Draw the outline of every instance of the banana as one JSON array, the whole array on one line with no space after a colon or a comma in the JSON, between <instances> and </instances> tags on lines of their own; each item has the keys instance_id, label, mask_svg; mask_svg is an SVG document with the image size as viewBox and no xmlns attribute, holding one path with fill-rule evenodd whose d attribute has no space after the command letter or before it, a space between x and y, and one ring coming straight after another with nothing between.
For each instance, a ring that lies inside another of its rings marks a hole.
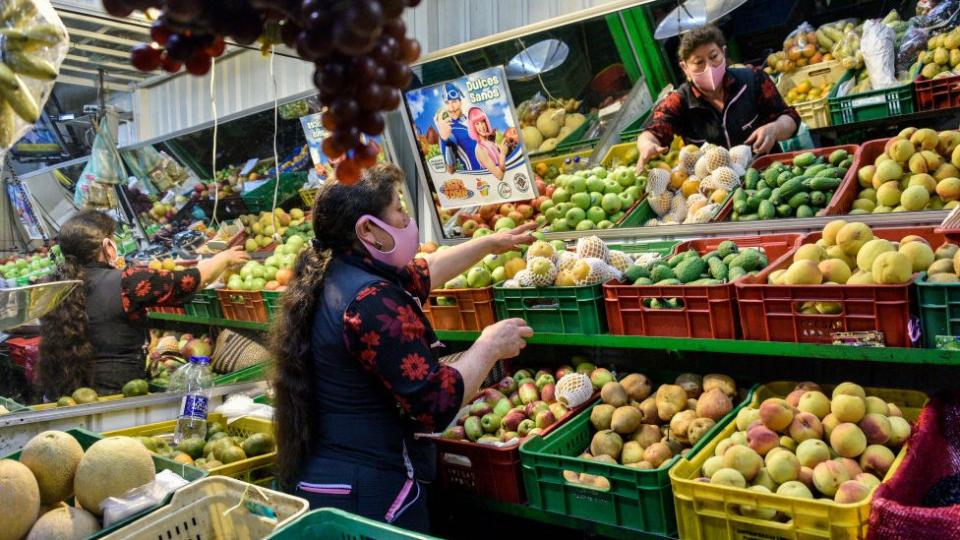
<instances>
[{"instance_id":1,"label":"banana","mask_svg":"<svg viewBox=\"0 0 960 540\"><path fill-rule=\"evenodd\" d=\"M843 32L836 30L838 29L827 27L822 27L820 29L825 36L834 42L838 42L842 40L844 36Z\"/></svg>"},{"instance_id":2,"label":"banana","mask_svg":"<svg viewBox=\"0 0 960 540\"><path fill-rule=\"evenodd\" d=\"M15 112L25 121L31 124L35 123L39 118L40 112L37 103L20 78L13 74L9 67L4 64L0 63L0 97L5 98ZM13 75L16 85L12 87L7 84L3 72L10 71L9 75Z\"/></svg>"},{"instance_id":3,"label":"banana","mask_svg":"<svg viewBox=\"0 0 960 540\"><path fill-rule=\"evenodd\" d=\"M3 59L7 66L15 72L39 80L52 80L56 79L58 72L54 65L43 59L33 55L20 51L12 51L6 51L3 55Z\"/></svg>"},{"instance_id":4,"label":"banana","mask_svg":"<svg viewBox=\"0 0 960 540\"><path fill-rule=\"evenodd\" d=\"M17 26L21 25L31 18L35 16L37 12L36 6L32 0L7 0L6 5L0 13L0 19L4 23L12 23Z\"/></svg>"},{"instance_id":5,"label":"banana","mask_svg":"<svg viewBox=\"0 0 960 540\"><path fill-rule=\"evenodd\" d=\"M56 45L64 40L65 38L60 29L55 26L47 24L40 24L24 30L15 28L4 28L0 29L0 36L4 36L8 50L12 49L28 51L33 51L45 47Z\"/></svg>"},{"instance_id":6,"label":"banana","mask_svg":"<svg viewBox=\"0 0 960 540\"><path fill-rule=\"evenodd\" d=\"M835 42L827 36L825 31L821 29L815 32L816 39L818 44L822 49L827 50L831 50L835 44Z\"/></svg>"},{"instance_id":7,"label":"banana","mask_svg":"<svg viewBox=\"0 0 960 540\"><path fill-rule=\"evenodd\" d=\"M5 149L10 147L15 141L15 132L16 126L15 119L15 115L9 104L4 101L0 105L0 148Z\"/></svg>"}]
</instances>

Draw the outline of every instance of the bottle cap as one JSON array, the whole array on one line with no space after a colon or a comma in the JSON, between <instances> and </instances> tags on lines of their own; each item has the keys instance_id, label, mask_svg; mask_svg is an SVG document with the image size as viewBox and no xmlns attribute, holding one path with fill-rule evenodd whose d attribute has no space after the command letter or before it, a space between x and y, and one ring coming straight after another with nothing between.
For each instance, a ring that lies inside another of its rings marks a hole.
<instances>
[{"instance_id":1,"label":"bottle cap","mask_svg":"<svg viewBox=\"0 0 960 540\"><path fill-rule=\"evenodd\" d=\"M189 359L190 363L201 364L209 364L211 361L210 357L206 356L191 356Z\"/></svg>"}]
</instances>

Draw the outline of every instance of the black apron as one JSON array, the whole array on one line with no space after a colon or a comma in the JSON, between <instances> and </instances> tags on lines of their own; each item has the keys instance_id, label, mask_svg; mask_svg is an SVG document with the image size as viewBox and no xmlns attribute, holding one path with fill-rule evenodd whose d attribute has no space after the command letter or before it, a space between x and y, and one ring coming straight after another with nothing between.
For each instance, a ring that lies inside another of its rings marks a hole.
<instances>
[{"instance_id":1,"label":"black apron","mask_svg":"<svg viewBox=\"0 0 960 540\"><path fill-rule=\"evenodd\" d=\"M86 312L88 319L88 338L94 349L95 356L94 377L94 389L101 395L118 394L127 381L145 378L145 353L144 348L148 335L147 324L131 321L123 308L121 292L121 271L105 265L85 267Z\"/></svg>"}]
</instances>

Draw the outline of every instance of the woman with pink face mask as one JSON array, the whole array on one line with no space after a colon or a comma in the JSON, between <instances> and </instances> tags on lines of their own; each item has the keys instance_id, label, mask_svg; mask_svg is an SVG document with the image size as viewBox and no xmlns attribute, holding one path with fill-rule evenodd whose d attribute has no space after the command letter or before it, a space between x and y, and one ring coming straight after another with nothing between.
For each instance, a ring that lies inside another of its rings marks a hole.
<instances>
[{"instance_id":1,"label":"woman with pink face mask","mask_svg":"<svg viewBox=\"0 0 960 540\"><path fill-rule=\"evenodd\" d=\"M505 173L506 160L511 148L508 144L506 138L499 146L496 142L496 133L491 127L486 113L478 107L472 107L468 113L468 133L471 139L477 142L475 150L475 155L478 162L498 179L502 179Z\"/></svg>"},{"instance_id":2,"label":"woman with pink face mask","mask_svg":"<svg viewBox=\"0 0 960 540\"><path fill-rule=\"evenodd\" d=\"M769 152L776 142L793 137L801 120L795 109L785 103L772 80L761 69L753 67L727 68L724 36L715 26L708 25L682 35L678 53L681 68L687 80L676 90L667 95L654 109L650 123L638 138L637 145L639 154L638 169L655 156L667 151L675 135L681 136L686 144L700 145L708 142L728 148L743 144L751 145L755 155Z\"/></svg>"},{"instance_id":3,"label":"woman with pink face mask","mask_svg":"<svg viewBox=\"0 0 960 540\"><path fill-rule=\"evenodd\" d=\"M522 319L510 319L488 326L455 363L439 363L442 347L420 308L431 289L440 287L490 253L504 253L532 240L529 226L503 231L414 259L419 243L417 224L402 210L398 190L403 183L403 173L393 165L381 164L365 171L354 186L327 181L316 195L312 224L317 238L298 257L273 334L273 350L276 358L274 416L278 447L275 474L283 489L309 500L313 508L334 507L425 533L429 524L424 491L435 475L435 451L430 441L414 435L443 431L475 394L496 361L516 356L533 332Z\"/></svg>"}]
</instances>

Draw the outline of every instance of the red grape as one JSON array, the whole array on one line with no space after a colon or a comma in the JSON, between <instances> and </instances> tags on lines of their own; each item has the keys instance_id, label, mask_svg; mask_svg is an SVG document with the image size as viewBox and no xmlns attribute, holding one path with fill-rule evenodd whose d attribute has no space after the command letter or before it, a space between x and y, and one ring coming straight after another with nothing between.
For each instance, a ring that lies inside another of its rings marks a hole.
<instances>
[{"instance_id":1,"label":"red grape","mask_svg":"<svg viewBox=\"0 0 960 540\"><path fill-rule=\"evenodd\" d=\"M351 122L356 118L359 108L356 100L349 96L341 96L334 100L330 105L329 110L339 124L347 124Z\"/></svg>"},{"instance_id":2,"label":"red grape","mask_svg":"<svg viewBox=\"0 0 960 540\"><path fill-rule=\"evenodd\" d=\"M288 46L291 47L295 46L298 35L301 29L297 24L288 20L281 26L280 36L283 43Z\"/></svg>"},{"instance_id":3,"label":"red grape","mask_svg":"<svg viewBox=\"0 0 960 540\"><path fill-rule=\"evenodd\" d=\"M335 118L329 111L325 111L321 116L321 120L323 127L329 131L335 131L337 127L337 123Z\"/></svg>"},{"instance_id":4,"label":"red grape","mask_svg":"<svg viewBox=\"0 0 960 540\"><path fill-rule=\"evenodd\" d=\"M382 133L385 127L383 117L378 112L367 112L359 117L357 123L358 128L364 133L371 135L378 135Z\"/></svg>"},{"instance_id":5,"label":"red grape","mask_svg":"<svg viewBox=\"0 0 960 540\"><path fill-rule=\"evenodd\" d=\"M381 0L381 4L384 16L389 19L397 19L401 15L403 10L406 6L406 0Z\"/></svg>"},{"instance_id":6,"label":"red grape","mask_svg":"<svg viewBox=\"0 0 960 540\"><path fill-rule=\"evenodd\" d=\"M358 90L357 97L357 101L360 108L366 111L375 111L380 109L383 102L384 92L383 87L376 83L369 83Z\"/></svg>"},{"instance_id":7,"label":"red grape","mask_svg":"<svg viewBox=\"0 0 960 540\"><path fill-rule=\"evenodd\" d=\"M412 79L412 73L406 64L399 62L390 62L386 68L386 78L390 85L396 88L402 89L408 87Z\"/></svg>"},{"instance_id":8,"label":"red grape","mask_svg":"<svg viewBox=\"0 0 960 540\"><path fill-rule=\"evenodd\" d=\"M336 141L337 145L346 148L353 148L360 140L360 135L359 130L355 127L345 128L341 127L333 133L332 138Z\"/></svg>"},{"instance_id":9,"label":"red grape","mask_svg":"<svg viewBox=\"0 0 960 540\"><path fill-rule=\"evenodd\" d=\"M375 142L371 141L366 144L359 146L354 153L354 158L359 164L364 169L374 166L376 164L380 148Z\"/></svg>"},{"instance_id":10,"label":"red grape","mask_svg":"<svg viewBox=\"0 0 960 540\"><path fill-rule=\"evenodd\" d=\"M391 18L391 20L386 21L383 26L383 32L393 37L398 41L405 38L406 30L406 26L403 20L398 18Z\"/></svg>"},{"instance_id":11,"label":"red grape","mask_svg":"<svg viewBox=\"0 0 960 540\"><path fill-rule=\"evenodd\" d=\"M217 36L213 44L207 47L206 50L212 57L218 57L222 55L225 50L225 42L221 36Z\"/></svg>"},{"instance_id":12,"label":"red grape","mask_svg":"<svg viewBox=\"0 0 960 540\"><path fill-rule=\"evenodd\" d=\"M141 71L147 72L155 70L161 66L161 50L155 48L148 44L139 44L131 51L131 62L134 67Z\"/></svg>"},{"instance_id":13,"label":"red grape","mask_svg":"<svg viewBox=\"0 0 960 540\"><path fill-rule=\"evenodd\" d=\"M384 20L384 14L379 0L366 0L354 2L354 11L355 15L350 24L353 30L359 34L369 34L379 29Z\"/></svg>"},{"instance_id":14,"label":"red grape","mask_svg":"<svg viewBox=\"0 0 960 540\"><path fill-rule=\"evenodd\" d=\"M201 15L203 11L203 3L196 0L164 0L165 13L181 20L188 21Z\"/></svg>"},{"instance_id":15,"label":"red grape","mask_svg":"<svg viewBox=\"0 0 960 540\"><path fill-rule=\"evenodd\" d=\"M421 53L421 48L417 39L405 38L401 41L400 48L400 58L408 64L415 62L419 57Z\"/></svg>"},{"instance_id":16,"label":"red grape","mask_svg":"<svg viewBox=\"0 0 960 540\"><path fill-rule=\"evenodd\" d=\"M324 154L330 159L335 159L341 156L345 150L332 136L328 136L322 143L322 149Z\"/></svg>"},{"instance_id":17,"label":"red grape","mask_svg":"<svg viewBox=\"0 0 960 540\"><path fill-rule=\"evenodd\" d=\"M383 110L393 110L397 108L400 103L401 95L400 91L394 88L390 88L385 94L383 106Z\"/></svg>"},{"instance_id":18,"label":"red grape","mask_svg":"<svg viewBox=\"0 0 960 540\"><path fill-rule=\"evenodd\" d=\"M170 35L166 44L166 49L167 53L172 59L183 62L184 61L191 57L194 51L194 47L189 38L181 34L175 34Z\"/></svg>"},{"instance_id":19,"label":"red grape","mask_svg":"<svg viewBox=\"0 0 960 540\"><path fill-rule=\"evenodd\" d=\"M332 61L327 63L320 69L316 70L315 81L316 86L321 89L326 89L335 93L347 87L348 81L345 67L340 62Z\"/></svg>"},{"instance_id":20,"label":"red grape","mask_svg":"<svg viewBox=\"0 0 960 540\"><path fill-rule=\"evenodd\" d=\"M338 182L348 185L353 185L359 180L360 172L360 168L354 160L348 158L340 162L335 169L335 175Z\"/></svg>"},{"instance_id":21,"label":"red grape","mask_svg":"<svg viewBox=\"0 0 960 540\"><path fill-rule=\"evenodd\" d=\"M162 46L166 44L167 40L171 34L171 30L160 20L154 22L151 26L150 34L153 41Z\"/></svg>"},{"instance_id":22,"label":"red grape","mask_svg":"<svg viewBox=\"0 0 960 540\"><path fill-rule=\"evenodd\" d=\"M418 6L421 2L421 0L408 0L407 5L412 8Z\"/></svg>"},{"instance_id":23,"label":"red grape","mask_svg":"<svg viewBox=\"0 0 960 540\"><path fill-rule=\"evenodd\" d=\"M358 56L351 59L351 73L362 83L373 81L377 74L378 63L369 56Z\"/></svg>"},{"instance_id":24,"label":"red grape","mask_svg":"<svg viewBox=\"0 0 960 540\"><path fill-rule=\"evenodd\" d=\"M204 51L197 51L185 63L187 71L191 74L197 76L202 76L209 72L212 64L211 56Z\"/></svg>"},{"instance_id":25,"label":"red grape","mask_svg":"<svg viewBox=\"0 0 960 540\"><path fill-rule=\"evenodd\" d=\"M124 0L102 0L103 8L111 15L122 18L128 16L133 12L133 8L128 5Z\"/></svg>"},{"instance_id":26,"label":"red grape","mask_svg":"<svg viewBox=\"0 0 960 540\"><path fill-rule=\"evenodd\" d=\"M339 50L348 55L355 56L368 53L376 43L375 39L379 36L373 34L364 36L354 33L349 26L344 25L334 26L333 33L333 40Z\"/></svg>"},{"instance_id":27,"label":"red grape","mask_svg":"<svg viewBox=\"0 0 960 540\"><path fill-rule=\"evenodd\" d=\"M171 73L176 73L182 68L182 64L174 60L164 53L162 57L161 67L162 67L164 71Z\"/></svg>"}]
</instances>

